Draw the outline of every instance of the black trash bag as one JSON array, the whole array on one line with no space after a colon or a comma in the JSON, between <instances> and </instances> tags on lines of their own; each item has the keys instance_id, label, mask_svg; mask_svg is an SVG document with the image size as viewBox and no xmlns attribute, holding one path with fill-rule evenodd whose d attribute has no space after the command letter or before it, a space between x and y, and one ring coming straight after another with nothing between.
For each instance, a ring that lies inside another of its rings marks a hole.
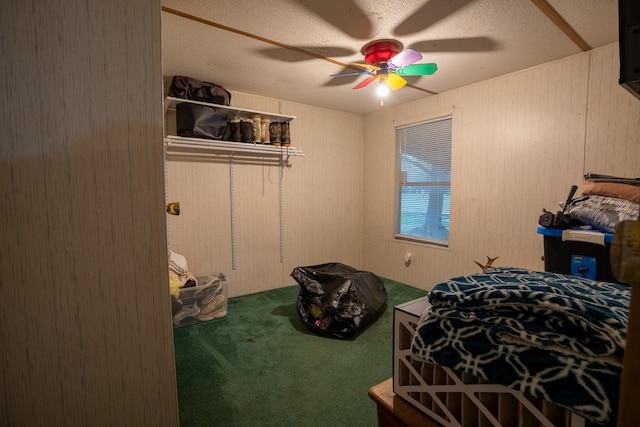
<instances>
[{"instance_id":1,"label":"black trash bag","mask_svg":"<svg viewBox=\"0 0 640 427\"><path fill-rule=\"evenodd\" d=\"M314 266L296 267L291 274L301 287L297 302L298 315L304 324L314 333L325 336L342 339L352 338L365 326L377 319L385 310L387 298L387 292L384 286L384 282L373 273L366 271L359 271L349 266L334 262Z\"/></svg>"}]
</instances>

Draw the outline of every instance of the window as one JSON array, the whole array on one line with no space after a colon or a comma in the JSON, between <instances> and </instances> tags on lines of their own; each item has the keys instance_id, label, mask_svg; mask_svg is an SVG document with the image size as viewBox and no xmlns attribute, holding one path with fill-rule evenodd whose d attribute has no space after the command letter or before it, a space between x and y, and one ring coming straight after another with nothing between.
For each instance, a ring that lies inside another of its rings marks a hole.
<instances>
[{"instance_id":1,"label":"window","mask_svg":"<svg viewBox=\"0 0 640 427\"><path fill-rule=\"evenodd\" d=\"M448 117L423 123L402 127L396 129L398 163L397 168L399 172L396 220L396 238L433 244L448 247L450 224L451 153L452 139L452 118Z\"/></svg>"}]
</instances>

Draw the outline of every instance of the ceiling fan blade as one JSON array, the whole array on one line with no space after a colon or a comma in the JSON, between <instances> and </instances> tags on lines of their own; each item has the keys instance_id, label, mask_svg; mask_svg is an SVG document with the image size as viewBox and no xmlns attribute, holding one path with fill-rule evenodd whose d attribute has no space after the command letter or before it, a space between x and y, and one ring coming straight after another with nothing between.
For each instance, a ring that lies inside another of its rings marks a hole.
<instances>
[{"instance_id":1,"label":"ceiling fan blade","mask_svg":"<svg viewBox=\"0 0 640 427\"><path fill-rule=\"evenodd\" d=\"M426 63L422 64L412 64L394 71L399 75L404 76L415 76L430 75L434 74L437 70L437 65L434 63Z\"/></svg>"},{"instance_id":2,"label":"ceiling fan blade","mask_svg":"<svg viewBox=\"0 0 640 427\"><path fill-rule=\"evenodd\" d=\"M396 69L404 67L414 63L421 60L423 57L421 53L413 49L405 49L387 61L387 64L390 69Z\"/></svg>"},{"instance_id":3,"label":"ceiling fan blade","mask_svg":"<svg viewBox=\"0 0 640 427\"><path fill-rule=\"evenodd\" d=\"M375 75L371 75L355 86L354 85L353 89L358 89L362 88L366 86L377 79Z\"/></svg>"},{"instance_id":4,"label":"ceiling fan blade","mask_svg":"<svg viewBox=\"0 0 640 427\"><path fill-rule=\"evenodd\" d=\"M381 68L377 66L365 63L349 63L352 65L359 66L357 67L362 67L368 70L372 70L379 71Z\"/></svg>"},{"instance_id":5,"label":"ceiling fan blade","mask_svg":"<svg viewBox=\"0 0 640 427\"><path fill-rule=\"evenodd\" d=\"M349 76L362 75L371 74L371 72L369 71L363 71L359 72L349 72L333 74L329 75L332 77Z\"/></svg>"},{"instance_id":6,"label":"ceiling fan blade","mask_svg":"<svg viewBox=\"0 0 640 427\"><path fill-rule=\"evenodd\" d=\"M407 81L402 77L394 73L389 73L386 79L386 83L389 88L393 90L396 90L406 85Z\"/></svg>"}]
</instances>

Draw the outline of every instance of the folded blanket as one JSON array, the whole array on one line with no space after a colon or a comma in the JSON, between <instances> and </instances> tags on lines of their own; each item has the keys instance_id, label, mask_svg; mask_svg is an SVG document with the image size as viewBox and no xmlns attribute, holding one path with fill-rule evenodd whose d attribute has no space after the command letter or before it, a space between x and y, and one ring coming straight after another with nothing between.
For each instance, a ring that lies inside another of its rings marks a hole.
<instances>
[{"instance_id":1,"label":"folded blanket","mask_svg":"<svg viewBox=\"0 0 640 427\"><path fill-rule=\"evenodd\" d=\"M483 273L454 278L435 286L428 296L432 305L421 317L412 346L412 352L415 359L444 366L481 377L491 382L501 384L566 407L596 423L603 424L611 419L617 399L622 356L626 343L626 330L630 290L628 286L545 272L538 272L517 268L492 268Z\"/></svg>"},{"instance_id":2,"label":"folded blanket","mask_svg":"<svg viewBox=\"0 0 640 427\"><path fill-rule=\"evenodd\" d=\"M566 213L572 218L594 227L610 233L614 233L619 223L626 220L634 220L640 218L640 204L632 201L611 197L596 195L587 195L580 198L572 200L567 207Z\"/></svg>"},{"instance_id":3,"label":"folded blanket","mask_svg":"<svg viewBox=\"0 0 640 427\"><path fill-rule=\"evenodd\" d=\"M538 272L517 268L493 268L481 274L453 279L435 287L430 294L431 309L429 316L433 318L445 318L484 323L493 327L505 339L520 341L531 346L543 348L557 346L560 351L597 357L619 355L625 349L630 291L627 285L585 280L568 276Z\"/></svg>"}]
</instances>

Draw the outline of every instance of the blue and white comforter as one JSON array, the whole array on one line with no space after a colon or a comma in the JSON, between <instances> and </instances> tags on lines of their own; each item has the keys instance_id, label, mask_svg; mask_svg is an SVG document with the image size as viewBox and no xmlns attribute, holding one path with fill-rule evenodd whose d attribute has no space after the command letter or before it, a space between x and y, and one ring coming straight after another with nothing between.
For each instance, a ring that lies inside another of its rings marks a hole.
<instances>
[{"instance_id":1,"label":"blue and white comforter","mask_svg":"<svg viewBox=\"0 0 640 427\"><path fill-rule=\"evenodd\" d=\"M568 408L596 424L606 424L615 419L622 360L626 339L630 290L628 286L545 272L538 272L517 268L492 268L483 273L453 278L437 285L429 294L431 306L421 317L411 350L415 359L450 367L555 403Z\"/></svg>"}]
</instances>

